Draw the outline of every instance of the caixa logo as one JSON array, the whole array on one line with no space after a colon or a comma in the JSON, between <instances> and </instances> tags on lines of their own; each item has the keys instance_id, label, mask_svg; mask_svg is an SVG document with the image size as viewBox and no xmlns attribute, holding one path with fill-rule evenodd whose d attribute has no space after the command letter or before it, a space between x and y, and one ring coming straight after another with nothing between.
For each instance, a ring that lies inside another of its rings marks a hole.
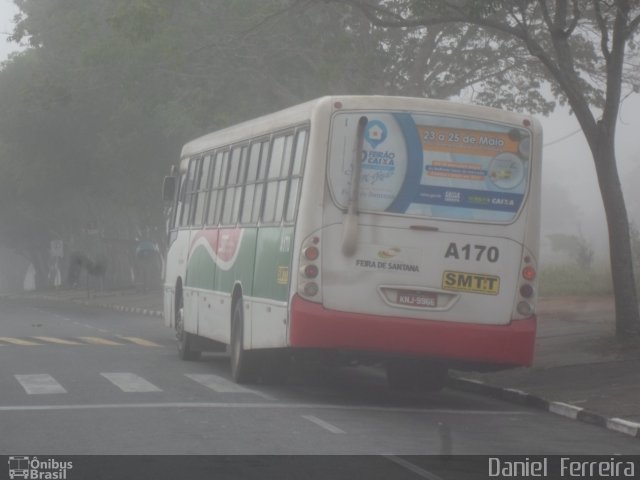
<instances>
[{"instance_id":1,"label":"caixa logo","mask_svg":"<svg viewBox=\"0 0 640 480\"><path fill-rule=\"evenodd\" d=\"M8 461L9 475L10 479L55 480L67 480L67 472L73 468L72 462L68 461L59 461L55 459L50 459L42 460L37 457L21 456L10 456Z\"/></svg>"}]
</instances>

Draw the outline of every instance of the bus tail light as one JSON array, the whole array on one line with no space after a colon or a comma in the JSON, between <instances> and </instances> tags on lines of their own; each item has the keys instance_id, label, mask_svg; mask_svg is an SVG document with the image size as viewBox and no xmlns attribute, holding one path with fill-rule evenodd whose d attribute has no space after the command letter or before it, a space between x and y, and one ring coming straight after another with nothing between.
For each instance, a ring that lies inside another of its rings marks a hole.
<instances>
[{"instance_id":1,"label":"bus tail light","mask_svg":"<svg viewBox=\"0 0 640 480\"><path fill-rule=\"evenodd\" d=\"M318 267L314 264L308 264L304 269L304 276L309 279L313 279L317 277L319 273L319 271Z\"/></svg>"},{"instance_id":2,"label":"bus tail light","mask_svg":"<svg viewBox=\"0 0 640 480\"><path fill-rule=\"evenodd\" d=\"M308 238L304 240L302 245L300 259L298 281L298 294L308 300L316 302L321 302L321 294L320 287L321 283L320 274L320 237L316 235Z\"/></svg>"},{"instance_id":3,"label":"bus tail light","mask_svg":"<svg viewBox=\"0 0 640 480\"><path fill-rule=\"evenodd\" d=\"M303 292L305 297L311 298L315 297L319 292L319 286L314 282L309 282L305 284L304 285Z\"/></svg>"},{"instance_id":4,"label":"bus tail light","mask_svg":"<svg viewBox=\"0 0 640 480\"><path fill-rule=\"evenodd\" d=\"M524 301L520 301L522 302L519 302L517 308L517 312L521 315L526 317L531 316L534 312L534 308L532 304L528 302Z\"/></svg>"},{"instance_id":5,"label":"bus tail light","mask_svg":"<svg viewBox=\"0 0 640 480\"><path fill-rule=\"evenodd\" d=\"M522 275L525 280L532 281L536 278L536 271L534 267L530 265L528 265L524 267L522 271Z\"/></svg>"},{"instance_id":6,"label":"bus tail light","mask_svg":"<svg viewBox=\"0 0 640 480\"><path fill-rule=\"evenodd\" d=\"M522 261L521 272L521 276L519 280L518 289L519 296L517 300L516 309L517 315L523 317L529 317L535 313L536 287L536 281L537 273L535 264L531 256L525 255Z\"/></svg>"},{"instance_id":7,"label":"bus tail light","mask_svg":"<svg viewBox=\"0 0 640 480\"><path fill-rule=\"evenodd\" d=\"M303 252L305 259L309 261L314 261L318 259L319 255L319 251L317 247L315 246L311 246L304 249Z\"/></svg>"},{"instance_id":8,"label":"bus tail light","mask_svg":"<svg viewBox=\"0 0 640 480\"><path fill-rule=\"evenodd\" d=\"M520 287L520 295L525 298L527 298L527 299L532 297L534 292L532 285L528 284L525 284Z\"/></svg>"}]
</instances>

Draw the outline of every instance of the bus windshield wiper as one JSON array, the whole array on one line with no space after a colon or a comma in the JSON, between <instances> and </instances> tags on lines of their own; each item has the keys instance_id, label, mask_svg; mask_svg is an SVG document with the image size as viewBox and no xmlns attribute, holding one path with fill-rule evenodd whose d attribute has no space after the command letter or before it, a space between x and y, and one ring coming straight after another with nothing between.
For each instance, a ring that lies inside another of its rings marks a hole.
<instances>
[{"instance_id":1,"label":"bus windshield wiper","mask_svg":"<svg viewBox=\"0 0 640 480\"><path fill-rule=\"evenodd\" d=\"M361 116L358 122L356 135L356 139L352 162L352 173L350 195L347 211L343 223L343 234L342 251L345 256L350 256L354 254L356 250L358 233L358 215L359 211L358 207L361 167L363 151L364 135L365 130L368 120L366 116Z\"/></svg>"}]
</instances>

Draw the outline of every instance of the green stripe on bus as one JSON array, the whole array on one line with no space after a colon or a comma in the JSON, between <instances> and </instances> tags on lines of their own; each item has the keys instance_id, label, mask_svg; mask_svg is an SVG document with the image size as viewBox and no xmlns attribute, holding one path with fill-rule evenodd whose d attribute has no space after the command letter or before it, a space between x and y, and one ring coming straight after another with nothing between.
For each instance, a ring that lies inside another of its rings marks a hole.
<instances>
[{"instance_id":1,"label":"green stripe on bus","mask_svg":"<svg viewBox=\"0 0 640 480\"><path fill-rule=\"evenodd\" d=\"M262 227L245 229L236 259L232 266L225 270L214 260L205 246L197 246L192 253L188 263L185 283L186 287L199 288L230 294L236 282L241 282L243 289L243 295L285 302L288 296L289 288L293 227Z\"/></svg>"},{"instance_id":2,"label":"green stripe on bus","mask_svg":"<svg viewBox=\"0 0 640 480\"><path fill-rule=\"evenodd\" d=\"M271 299L281 301L286 301L288 296L289 288L292 240L293 234L293 227L280 228L276 227L273 228L261 228L258 234L255 269L254 297Z\"/></svg>"}]
</instances>

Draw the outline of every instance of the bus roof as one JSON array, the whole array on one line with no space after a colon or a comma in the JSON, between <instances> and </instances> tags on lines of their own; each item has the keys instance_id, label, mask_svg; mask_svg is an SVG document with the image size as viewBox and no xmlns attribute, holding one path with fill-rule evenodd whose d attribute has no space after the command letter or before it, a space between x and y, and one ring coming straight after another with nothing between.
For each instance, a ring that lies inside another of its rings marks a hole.
<instances>
[{"instance_id":1,"label":"bus roof","mask_svg":"<svg viewBox=\"0 0 640 480\"><path fill-rule=\"evenodd\" d=\"M256 137L270 132L277 129L284 129L309 119L314 108L322 101L331 97L324 97L293 106L283 110L246 121L202 136L191 141L184 145L181 154L181 159L222 145L229 144L247 138Z\"/></svg>"},{"instance_id":2,"label":"bus roof","mask_svg":"<svg viewBox=\"0 0 640 480\"><path fill-rule=\"evenodd\" d=\"M373 108L393 109L409 111L429 110L435 113L442 113L466 115L476 117L483 117L497 122L512 123L520 121L525 118L529 119L534 127L539 129L539 123L531 116L490 107L433 99L410 97L370 95L372 96L325 96L269 114L242 122L197 138L184 145L181 154L181 159L222 146L231 144L245 139L258 137L279 130L286 129L311 119L315 110L323 106L328 107L337 102L341 102L345 109L362 109Z\"/></svg>"}]
</instances>

